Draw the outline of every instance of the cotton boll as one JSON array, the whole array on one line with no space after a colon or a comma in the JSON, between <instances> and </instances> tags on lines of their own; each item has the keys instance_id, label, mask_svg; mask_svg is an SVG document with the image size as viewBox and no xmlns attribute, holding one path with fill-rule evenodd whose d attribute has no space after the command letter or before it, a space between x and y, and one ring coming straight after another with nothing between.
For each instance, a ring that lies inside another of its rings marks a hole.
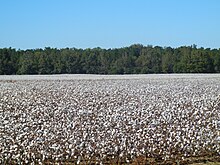
<instances>
[{"instance_id":1,"label":"cotton boll","mask_svg":"<svg viewBox=\"0 0 220 165\"><path fill-rule=\"evenodd\" d=\"M182 78L175 74L172 78L162 78L158 75L153 78L148 76L136 79L129 77L126 79L113 79L101 80L93 79L89 80L81 79L75 77L68 80L53 79L24 81L20 80L13 84L4 83L0 92L0 107L4 107L4 111L0 111L0 129L3 136L0 137L1 144L0 149L6 153L8 152L21 161L35 160L39 163L49 158L59 161L62 159L73 159L78 163L83 162L85 158L92 157L96 157L99 163L103 162L103 158L109 157L114 158L120 157L125 160L128 154L133 158L143 155L160 156L167 160L176 157L172 153L179 151L180 158L200 153L202 148L215 152L219 151L218 146L218 138L219 102L216 95L220 90L218 86L219 82L218 79L210 77L209 79L202 78L195 76L193 79L186 76ZM10 85L10 89L5 87ZM1 158L4 153L0 153Z\"/></svg>"}]
</instances>

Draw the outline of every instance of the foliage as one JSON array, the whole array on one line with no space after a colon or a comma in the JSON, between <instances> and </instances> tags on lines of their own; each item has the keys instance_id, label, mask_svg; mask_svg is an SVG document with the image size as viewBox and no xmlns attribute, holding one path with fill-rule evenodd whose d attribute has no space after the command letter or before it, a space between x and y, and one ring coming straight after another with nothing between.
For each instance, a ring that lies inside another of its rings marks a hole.
<instances>
[{"instance_id":1,"label":"foliage","mask_svg":"<svg viewBox=\"0 0 220 165\"><path fill-rule=\"evenodd\" d=\"M4 48L0 49L0 74L136 74L159 73L220 73L220 49L211 49L197 48L196 45L188 46L184 46L177 48L153 46L149 45L145 46L139 44L135 44L128 47L113 49L103 49L99 48L89 49L81 49L71 48L59 49L47 47L44 49L18 50L10 48Z\"/></svg>"}]
</instances>

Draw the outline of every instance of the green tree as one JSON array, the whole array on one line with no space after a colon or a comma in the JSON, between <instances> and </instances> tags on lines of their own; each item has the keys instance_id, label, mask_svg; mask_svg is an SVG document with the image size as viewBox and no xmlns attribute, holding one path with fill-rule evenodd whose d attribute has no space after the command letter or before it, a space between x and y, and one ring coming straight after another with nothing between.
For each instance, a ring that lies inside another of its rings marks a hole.
<instances>
[{"instance_id":1,"label":"green tree","mask_svg":"<svg viewBox=\"0 0 220 165\"><path fill-rule=\"evenodd\" d=\"M25 51L27 52L22 52L24 53L20 56L19 63L19 68L17 73L20 74L37 74L37 61L34 55L33 51Z\"/></svg>"},{"instance_id":2,"label":"green tree","mask_svg":"<svg viewBox=\"0 0 220 165\"><path fill-rule=\"evenodd\" d=\"M173 51L174 50L170 47L167 48L166 47L162 56L162 65L161 63L162 67L162 72L165 73L173 73L173 69L175 62L175 57Z\"/></svg>"}]
</instances>

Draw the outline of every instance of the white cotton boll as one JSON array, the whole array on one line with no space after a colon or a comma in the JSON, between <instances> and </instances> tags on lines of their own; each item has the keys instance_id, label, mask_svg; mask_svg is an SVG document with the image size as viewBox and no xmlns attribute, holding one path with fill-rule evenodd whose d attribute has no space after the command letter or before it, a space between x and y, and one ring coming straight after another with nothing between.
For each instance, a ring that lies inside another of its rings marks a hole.
<instances>
[{"instance_id":1,"label":"white cotton boll","mask_svg":"<svg viewBox=\"0 0 220 165\"><path fill-rule=\"evenodd\" d=\"M219 113L218 108L210 109L213 106L220 91L218 87L219 81L211 76L205 80L203 76L199 75L170 75L167 77L164 75L125 75L125 77L104 77L108 80L97 79L97 77L90 76L89 81L87 76L81 75L52 76L48 75L48 77L38 77L28 81L21 81L11 84L11 88L5 89L8 84L0 81L1 90L0 93L0 116L4 116L0 125L0 129L3 130L3 135L0 139L2 142L1 150L7 152L10 148L11 154L18 155L22 149L25 156L35 158L35 153L32 157L25 153L31 152L42 153L39 162L45 159L45 157L49 158L54 154L53 158L59 160L73 158L80 163L84 162L77 159L81 153L87 158L93 156L97 156L97 162L102 162L102 158L111 155L120 156L124 159L127 154L131 153L133 158L138 155L154 153L164 155L165 160L176 156L171 154L172 150L179 149L188 150L190 154L195 150L198 154L202 148L209 148L218 153L218 144L219 139L216 133L220 127L216 123ZM4 112L1 111L1 106L5 107ZM12 148L15 144L20 147ZM1 100L5 100L3 105ZM39 157L36 153L36 159ZM4 155L0 152L0 156Z\"/></svg>"}]
</instances>

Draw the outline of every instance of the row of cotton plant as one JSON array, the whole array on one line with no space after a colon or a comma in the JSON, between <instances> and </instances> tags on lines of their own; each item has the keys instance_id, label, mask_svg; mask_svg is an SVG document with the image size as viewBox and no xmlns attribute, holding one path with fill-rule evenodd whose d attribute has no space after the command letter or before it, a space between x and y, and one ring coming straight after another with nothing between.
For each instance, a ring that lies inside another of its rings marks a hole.
<instances>
[{"instance_id":1,"label":"row of cotton plant","mask_svg":"<svg viewBox=\"0 0 220 165\"><path fill-rule=\"evenodd\" d=\"M146 79L142 74L141 78L124 77L124 78L111 77L106 79L100 78L85 79L73 78L64 79L60 78L47 79L47 78L24 80L20 78L12 80L0 79L0 163L38 164L48 162L70 162L79 164L82 163L113 163L117 161L128 163L141 156L148 158L156 158L162 161L173 160L179 160L194 156L220 155L220 75L215 77L199 76L182 77L177 75L173 76L162 77L154 75L152 80L149 75Z\"/></svg>"}]
</instances>

